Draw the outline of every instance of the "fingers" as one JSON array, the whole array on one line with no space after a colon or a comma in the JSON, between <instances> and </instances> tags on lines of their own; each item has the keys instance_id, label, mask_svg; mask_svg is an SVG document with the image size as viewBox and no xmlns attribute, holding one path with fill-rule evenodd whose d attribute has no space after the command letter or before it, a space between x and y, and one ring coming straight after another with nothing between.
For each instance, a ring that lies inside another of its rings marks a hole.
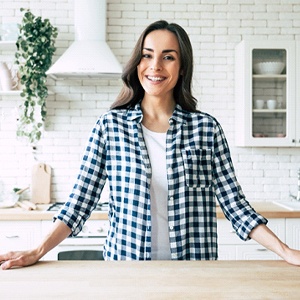
<instances>
[{"instance_id":1,"label":"fingers","mask_svg":"<svg viewBox=\"0 0 300 300\"><path fill-rule=\"evenodd\" d=\"M11 268L14 264L14 262L19 255L18 256L18 252L9 252L5 254L0 256L1 264L0 262L2 270L5 270Z\"/></svg>"},{"instance_id":2,"label":"fingers","mask_svg":"<svg viewBox=\"0 0 300 300\"><path fill-rule=\"evenodd\" d=\"M22 267L31 265L35 263L37 259L35 258L33 254L28 251L22 251L20 252L10 252L0 257L1 265L2 270L11 269L9 268L16 267Z\"/></svg>"},{"instance_id":3,"label":"fingers","mask_svg":"<svg viewBox=\"0 0 300 300\"><path fill-rule=\"evenodd\" d=\"M4 270L5 270L9 268L9 263L8 262L10 261L5 261L4 263L2 260L1 265L1 269Z\"/></svg>"}]
</instances>

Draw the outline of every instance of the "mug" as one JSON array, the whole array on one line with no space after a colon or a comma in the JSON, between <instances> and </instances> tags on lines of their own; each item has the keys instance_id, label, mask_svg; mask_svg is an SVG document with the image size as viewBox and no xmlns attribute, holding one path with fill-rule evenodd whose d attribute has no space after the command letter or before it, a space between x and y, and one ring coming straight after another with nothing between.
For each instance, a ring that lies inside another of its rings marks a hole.
<instances>
[{"instance_id":1,"label":"mug","mask_svg":"<svg viewBox=\"0 0 300 300\"><path fill-rule=\"evenodd\" d=\"M268 100L267 101L267 108L270 109L276 109L277 105L277 101L272 99Z\"/></svg>"},{"instance_id":2,"label":"mug","mask_svg":"<svg viewBox=\"0 0 300 300\"><path fill-rule=\"evenodd\" d=\"M258 99L254 101L255 107L257 109L263 109L264 107L264 100Z\"/></svg>"}]
</instances>

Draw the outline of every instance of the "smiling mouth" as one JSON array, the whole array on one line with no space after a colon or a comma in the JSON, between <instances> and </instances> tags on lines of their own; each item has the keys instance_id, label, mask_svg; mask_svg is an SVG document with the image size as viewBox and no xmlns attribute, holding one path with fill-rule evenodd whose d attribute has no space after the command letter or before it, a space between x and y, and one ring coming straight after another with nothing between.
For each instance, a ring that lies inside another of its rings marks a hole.
<instances>
[{"instance_id":1,"label":"smiling mouth","mask_svg":"<svg viewBox=\"0 0 300 300\"><path fill-rule=\"evenodd\" d=\"M154 82L160 82L166 79L165 77L161 77L151 76L146 76L147 79Z\"/></svg>"}]
</instances>

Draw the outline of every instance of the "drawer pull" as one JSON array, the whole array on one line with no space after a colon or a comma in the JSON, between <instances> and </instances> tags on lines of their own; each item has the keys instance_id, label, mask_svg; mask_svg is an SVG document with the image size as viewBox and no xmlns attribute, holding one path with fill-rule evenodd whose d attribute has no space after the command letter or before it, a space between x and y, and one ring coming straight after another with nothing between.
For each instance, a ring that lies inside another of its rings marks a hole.
<instances>
[{"instance_id":1,"label":"drawer pull","mask_svg":"<svg viewBox=\"0 0 300 300\"><path fill-rule=\"evenodd\" d=\"M262 252L269 251L265 248L259 248L255 250L258 251Z\"/></svg>"},{"instance_id":2,"label":"drawer pull","mask_svg":"<svg viewBox=\"0 0 300 300\"><path fill-rule=\"evenodd\" d=\"M5 235L6 238L10 239L19 238L19 236L17 235Z\"/></svg>"}]
</instances>

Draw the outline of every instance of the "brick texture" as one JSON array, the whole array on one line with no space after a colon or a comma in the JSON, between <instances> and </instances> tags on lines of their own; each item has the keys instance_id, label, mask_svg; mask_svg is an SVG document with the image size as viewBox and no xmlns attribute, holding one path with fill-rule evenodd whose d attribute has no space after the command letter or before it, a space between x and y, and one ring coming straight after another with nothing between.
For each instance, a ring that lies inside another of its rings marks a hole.
<instances>
[{"instance_id":1,"label":"brick texture","mask_svg":"<svg viewBox=\"0 0 300 300\"><path fill-rule=\"evenodd\" d=\"M163 1L151 0L107 0L107 41L123 66L126 62L137 39L145 26L158 19L165 19L171 22L176 22L183 26L189 34L194 48L195 69L193 85L194 94L199 100L199 108L213 115L221 122L229 142L238 178L249 201L259 201L286 200L290 192L295 194L297 187L297 170L300 166L300 149L266 148L236 148L234 142L234 47L243 39L275 40L282 39L300 40L300 0L209 0L205 1L187 0L167 0ZM50 77L47 82L52 93L47 102L48 111L47 128L36 152L32 153L31 148L15 138L15 122L20 99L16 96L0 95L0 183L8 188L25 187L30 184L31 168L36 160L48 163L53 168L52 187L52 201L62 201L66 200L78 169L82 153L90 130L99 115L107 110L119 91L122 83L118 80L95 79L54 81ZM73 15L73 0L54 0L12 1L0 0L0 24L19 22L21 17L19 7L28 7L36 14L49 18L59 29L59 35L56 43L57 49L55 60L64 51L74 38ZM12 53L1 51L0 60L13 60Z\"/></svg>"}]
</instances>

